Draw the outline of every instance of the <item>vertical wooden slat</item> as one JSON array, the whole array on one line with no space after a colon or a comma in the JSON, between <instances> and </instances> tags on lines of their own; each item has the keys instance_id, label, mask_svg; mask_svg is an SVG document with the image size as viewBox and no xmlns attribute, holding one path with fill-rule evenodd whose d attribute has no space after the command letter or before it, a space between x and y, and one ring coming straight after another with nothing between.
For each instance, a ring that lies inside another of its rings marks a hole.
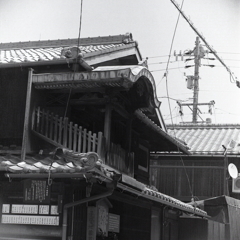
<instances>
[{"instance_id":1,"label":"vertical wooden slat","mask_svg":"<svg viewBox=\"0 0 240 240\"><path fill-rule=\"evenodd\" d=\"M49 135L48 134L49 120L49 111L47 111L46 114L46 119L45 123L46 121L45 132L45 136L48 137Z\"/></svg>"},{"instance_id":2,"label":"vertical wooden slat","mask_svg":"<svg viewBox=\"0 0 240 240\"><path fill-rule=\"evenodd\" d=\"M55 115L54 118L54 141L57 142L58 132L58 115Z\"/></svg>"},{"instance_id":3,"label":"vertical wooden slat","mask_svg":"<svg viewBox=\"0 0 240 240\"><path fill-rule=\"evenodd\" d=\"M78 152L81 152L82 148L82 127L80 126L78 130Z\"/></svg>"},{"instance_id":4,"label":"vertical wooden slat","mask_svg":"<svg viewBox=\"0 0 240 240\"><path fill-rule=\"evenodd\" d=\"M68 140L69 138L68 143L68 147L71 151L72 149L72 138L73 126L73 122L70 122L69 125L69 129Z\"/></svg>"},{"instance_id":5,"label":"vertical wooden slat","mask_svg":"<svg viewBox=\"0 0 240 240\"><path fill-rule=\"evenodd\" d=\"M53 137L53 132L54 126L53 128L54 121L54 117L52 112L49 117L50 121L49 137L51 140Z\"/></svg>"},{"instance_id":6,"label":"vertical wooden slat","mask_svg":"<svg viewBox=\"0 0 240 240\"><path fill-rule=\"evenodd\" d=\"M64 118L64 122L63 137L63 146L66 147L67 147L67 142L68 128L68 118Z\"/></svg>"},{"instance_id":7,"label":"vertical wooden slat","mask_svg":"<svg viewBox=\"0 0 240 240\"><path fill-rule=\"evenodd\" d=\"M45 115L45 111L46 110L42 109L42 114L40 119L41 121L41 126L40 133L42 133L43 135L44 131L44 121L45 123L44 119Z\"/></svg>"},{"instance_id":8,"label":"vertical wooden slat","mask_svg":"<svg viewBox=\"0 0 240 240\"><path fill-rule=\"evenodd\" d=\"M32 115L32 119L31 130L35 130L36 124L35 126L36 122L36 107L34 107Z\"/></svg>"},{"instance_id":9,"label":"vertical wooden slat","mask_svg":"<svg viewBox=\"0 0 240 240\"><path fill-rule=\"evenodd\" d=\"M96 133L94 133L92 137L93 137L92 140L92 150L91 151L95 152L96 148Z\"/></svg>"},{"instance_id":10,"label":"vertical wooden slat","mask_svg":"<svg viewBox=\"0 0 240 240\"><path fill-rule=\"evenodd\" d=\"M73 151L76 152L77 150L77 140L78 126L77 124L74 124L74 128L73 139Z\"/></svg>"},{"instance_id":11,"label":"vertical wooden slat","mask_svg":"<svg viewBox=\"0 0 240 240\"><path fill-rule=\"evenodd\" d=\"M92 132L90 131L89 130L87 138L88 142L87 151L90 152L91 150L91 142L92 138L91 140L92 136Z\"/></svg>"},{"instance_id":12,"label":"vertical wooden slat","mask_svg":"<svg viewBox=\"0 0 240 240\"><path fill-rule=\"evenodd\" d=\"M59 122L59 128L58 139L58 143L61 144L62 144L62 133L63 123L63 119L64 118L60 117Z\"/></svg>"},{"instance_id":13,"label":"vertical wooden slat","mask_svg":"<svg viewBox=\"0 0 240 240\"><path fill-rule=\"evenodd\" d=\"M36 115L37 113L37 116L36 119L37 117L36 122L36 128L35 129L38 133L40 130L40 107L38 107L37 110Z\"/></svg>"},{"instance_id":14,"label":"vertical wooden slat","mask_svg":"<svg viewBox=\"0 0 240 240\"><path fill-rule=\"evenodd\" d=\"M83 147L82 152L85 153L86 153L86 149L87 135L87 129L84 129L83 134Z\"/></svg>"},{"instance_id":15,"label":"vertical wooden slat","mask_svg":"<svg viewBox=\"0 0 240 240\"><path fill-rule=\"evenodd\" d=\"M101 156L102 142L102 132L98 132L97 141L97 152L99 155L100 156Z\"/></svg>"},{"instance_id":16,"label":"vertical wooden slat","mask_svg":"<svg viewBox=\"0 0 240 240\"><path fill-rule=\"evenodd\" d=\"M106 146L108 152L110 145L110 139L111 125L111 121L112 109L110 105L107 105L105 111L104 129L104 136L106 139Z\"/></svg>"}]
</instances>

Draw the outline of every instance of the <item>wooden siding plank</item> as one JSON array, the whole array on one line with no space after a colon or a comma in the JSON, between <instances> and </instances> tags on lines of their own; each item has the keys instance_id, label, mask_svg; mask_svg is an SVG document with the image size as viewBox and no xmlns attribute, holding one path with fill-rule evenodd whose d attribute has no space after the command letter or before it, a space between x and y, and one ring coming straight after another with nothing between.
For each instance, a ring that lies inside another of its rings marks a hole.
<instances>
[{"instance_id":1,"label":"wooden siding plank","mask_svg":"<svg viewBox=\"0 0 240 240\"><path fill-rule=\"evenodd\" d=\"M66 147L67 147L67 143L68 137L67 139L68 133L68 118L64 118L64 122L63 137L63 146Z\"/></svg>"},{"instance_id":2,"label":"wooden siding plank","mask_svg":"<svg viewBox=\"0 0 240 240\"><path fill-rule=\"evenodd\" d=\"M97 152L101 157L102 143L102 132L98 132L97 143Z\"/></svg>"},{"instance_id":3,"label":"wooden siding plank","mask_svg":"<svg viewBox=\"0 0 240 240\"><path fill-rule=\"evenodd\" d=\"M53 113L51 113L49 119L50 119L50 123L49 136L50 139L53 139L53 131L54 127L53 126L54 122L54 118ZM45 124L48 125L48 123Z\"/></svg>"},{"instance_id":4,"label":"wooden siding plank","mask_svg":"<svg viewBox=\"0 0 240 240\"><path fill-rule=\"evenodd\" d=\"M59 119L58 115L55 115L54 120L54 141L58 142L57 141L58 129L58 119Z\"/></svg>"},{"instance_id":5,"label":"wooden siding plank","mask_svg":"<svg viewBox=\"0 0 240 240\"><path fill-rule=\"evenodd\" d=\"M87 137L88 144L87 145L87 151L90 152L91 150L91 141L92 133L93 132L89 131Z\"/></svg>"},{"instance_id":6,"label":"wooden siding plank","mask_svg":"<svg viewBox=\"0 0 240 240\"><path fill-rule=\"evenodd\" d=\"M59 126L58 139L58 143L61 144L62 144L62 130L63 124L62 126L63 122L63 118L61 117L60 116L59 122Z\"/></svg>"},{"instance_id":7,"label":"wooden siding plank","mask_svg":"<svg viewBox=\"0 0 240 240\"><path fill-rule=\"evenodd\" d=\"M68 140L69 138L68 143L68 147L71 151L72 149L72 140L73 126L73 122L70 122L69 125L69 129Z\"/></svg>"},{"instance_id":8,"label":"wooden siding plank","mask_svg":"<svg viewBox=\"0 0 240 240\"><path fill-rule=\"evenodd\" d=\"M85 153L86 153L86 149L87 135L87 129L84 129L83 134L83 147L82 152Z\"/></svg>"},{"instance_id":9,"label":"wooden siding plank","mask_svg":"<svg viewBox=\"0 0 240 240\"><path fill-rule=\"evenodd\" d=\"M97 142L96 141L96 136L97 138L96 133L93 134L92 147L92 151L95 152Z\"/></svg>"},{"instance_id":10,"label":"wooden siding plank","mask_svg":"<svg viewBox=\"0 0 240 240\"><path fill-rule=\"evenodd\" d=\"M80 126L78 130L78 152L81 152L82 148L82 127Z\"/></svg>"},{"instance_id":11,"label":"wooden siding plank","mask_svg":"<svg viewBox=\"0 0 240 240\"><path fill-rule=\"evenodd\" d=\"M77 139L78 129L78 125L76 124L74 124L73 135L73 151L76 152L77 150Z\"/></svg>"}]
</instances>

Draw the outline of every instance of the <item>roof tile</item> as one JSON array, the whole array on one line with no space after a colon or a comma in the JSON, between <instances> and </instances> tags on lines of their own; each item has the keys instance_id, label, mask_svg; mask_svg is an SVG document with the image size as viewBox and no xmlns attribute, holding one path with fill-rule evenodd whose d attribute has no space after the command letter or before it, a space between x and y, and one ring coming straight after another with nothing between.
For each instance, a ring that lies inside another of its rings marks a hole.
<instances>
[{"instance_id":1,"label":"roof tile","mask_svg":"<svg viewBox=\"0 0 240 240\"><path fill-rule=\"evenodd\" d=\"M23 63L27 61L33 62L42 61L60 60L67 58L61 55L63 49L67 47L79 46L81 53L86 56L98 53L108 52L115 49L116 50L132 43L136 44L132 39L132 34L127 34L125 35L121 35L105 37L90 38L84 39L80 39L80 42L76 39L48 40L50 41L35 41L12 43L0 43L0 64L15 63Z\"/></svg>"},{"instance_id":2,"label":"roof tile","mask_svg":"<svg viewBox=\"0 0 240 240\"><path fill-rule=\"evenodd\" d=\"M189 151L194 154L199 154L222 155L224 152L223 144L226 148L232 139L236 142L234 148L228 148L228 154L240 154L240 125L236 124L226 124L220 125L216 124L210 124L208 125L167 125L168 133L173 137L181 140L185 142L190 149Z\"/></svg>"}]
</instances>

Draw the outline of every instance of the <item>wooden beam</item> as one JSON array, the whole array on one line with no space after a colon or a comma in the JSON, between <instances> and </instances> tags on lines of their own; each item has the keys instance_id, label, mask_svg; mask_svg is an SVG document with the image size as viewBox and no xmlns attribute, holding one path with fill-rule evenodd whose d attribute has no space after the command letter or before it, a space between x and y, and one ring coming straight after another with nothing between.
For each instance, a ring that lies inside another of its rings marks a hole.
<instances>
[{"instance_id":1,"label":"wooden beam","mask_svg":"<svg viewBox=\"0 0 240 240\"><path fill-rule=\"evenodd\" d=\"M155 168L174 168L172 169L183 168L198 169L224 169L224 167L222 166L184 166L168 165L150 165L150 168L154 169Z\"/></svg>"},{"instance_id":2,"label":"wooden beam","mask_svg":"<svg viewBox=\"0 0 240 240\"><path fill-rule=\"evenodd\" d=\"M104 135L106 139L106 147L108 151L110 147L110 137L111 127L111 123L112 109L110 105L106 105L105 117L104 124Z\"/></svg>"},{"instance_id":3,"label":"wooden beam","mask_svg":"<svg viewBox=\"0 0 240 240\"><path fill-rule=\"evenodd\" d=\"M31 67L29 70L28 77L28 81L27 90L26 99L25 114L24 123L23 136L22 145L21 156L21 160L23 161L25 160L26 152L27 143L28 139L29 129L29 124L30 106L31 102L32 86L32 80L33 70Z\"/></svg>"}]
</instances>

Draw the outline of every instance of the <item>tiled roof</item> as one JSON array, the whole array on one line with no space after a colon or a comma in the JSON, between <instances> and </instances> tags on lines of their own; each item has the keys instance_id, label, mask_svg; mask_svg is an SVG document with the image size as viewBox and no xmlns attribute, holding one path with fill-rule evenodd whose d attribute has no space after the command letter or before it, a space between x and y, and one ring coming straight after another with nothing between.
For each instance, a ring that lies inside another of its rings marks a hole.
<instances>
[{"instance_id":1,"label":"tiled roof","mask_svg":"<svg viewBox=\"0 0 240 240\"><path fill-rule=\"evenodd\" d=\"M205 217L207 216L207 213L204 211L198 208L193 207L192 205L188 204L176 199L164 194L146 187L143 193L147 195L147 197L153 200L158 201L172 207L175 207L184 211L189 212Z\"/></svg>"},{"instance_id":2,"label":"tiled roof","mask_svg":"<svg viewBox=\"0 0 240 240\"><path fill-rule=\"evenodd\" d=\"M26 174L30 173L41 174L45 177L45 174L66 173L70 174L77 173L97 172L99 174L105 177L111 177L110 173L103 172L101 168L102 162L96 152L81 153L77 154L67 149L65 153L57 150L57 153L43 154L36 154L32 156L27 155L24 161L22 161L20 155L6 154L2 154L0 157L0 171L18 174Z\"/></svg>"},{"instance_id":3,"label":"tiled roof","mask_svg":"<svg viewBox=\"0 0 240 240\"><path fill-rule=\"evenodd\" d=\"M189 151L193 154L218 155L223 155L224 151L225 151L224 147L228 148L227 149L227 154L235 155L240 153L240 125L227 124L223 125L219 124L219 125L212 124L200 125L189 125L191 124L185 125L167 125L168 133L173 137L179 139L185 143L190 148Z\"/></svg>"},{"instance_id":4,"label":"tiled roof","mask_svg":"<svg viewBox=\"0 0 240 240\"><path fill-rule=\"evenodd\" d=\"M12 155L0 155L0 171L4 172L6 177L8 177L10 181L12 178L52 178L50 179L59 178L84 178L93 177L103 181L112 181L116 172L111 168L103 164L101 160L97 154L93 152L83 153L75 153L69 150L61 151L58 149L55 153L45 154L39 154L32 156L27 156L25 160L22 162L20 156ZM124 183L118 183L116 186L124 191L129 191L139 196L182 210L182 211L198 215L203 217L207 217L206 212L166 195L161 193L154 189L143 184L126 175ZM142 186L137 190L131 187L131 182L138 182L137 186Z\"/></svg>"},{"instance_id":5,"label":"tiled roof","mask_svg":"<svg viewBox=\"0 0 240 240\"><path fill-rule=\"evenodd\" d=\"M143 197L148 199L152 201L167 205L173 208L179 209L185 212L189 213L203 217L208 217L206 212L189 204L183 202L170 196L163 194L153 187L147 186L141 183L143 187L141 191L136 190L121 183L118 183L117 186L123 191L127 191L138 196L139 197Z\"/></svg>"},{"instance_id":6,"label":"tiled roof","mask_svg":"<svg viewBox=\"0 0 240 240\"><path fill-rule=\"evenodd\" d=\"M77 39L64 39L60 40L38 41L21 42L13 43L0 43L0 67L6 66L8 64L25 64L33 62L53 61L63 61L67 59L61 52L68 47L79 46L81 52L84 58L94 56L99 54L106 53L132 47L137 45L135 41L132 40L132 34L127 34L125 35L121 35L104 37L90 38Z\"/></svg>"}]
</instances>

